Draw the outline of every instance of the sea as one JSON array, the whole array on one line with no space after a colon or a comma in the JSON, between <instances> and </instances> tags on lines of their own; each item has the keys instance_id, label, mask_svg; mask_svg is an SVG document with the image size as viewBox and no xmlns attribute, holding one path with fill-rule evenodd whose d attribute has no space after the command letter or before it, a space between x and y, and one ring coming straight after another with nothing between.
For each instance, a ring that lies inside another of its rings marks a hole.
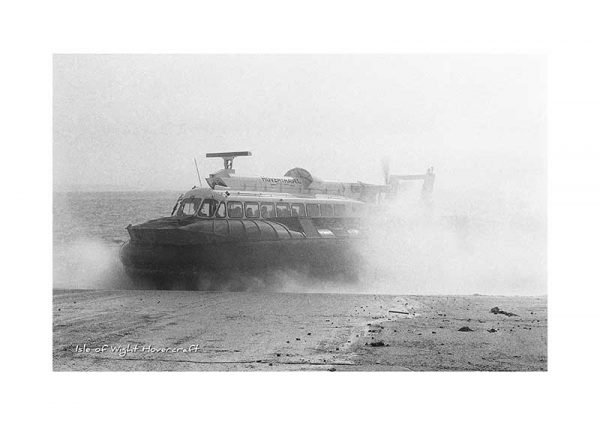
<instances>
[{"instance_id":1,"label":"sea","mask_svg":"<svg viewBox=\"0 0 600 425\"><path fill-rule=\"evenodd\" d=\"M91 289L102 288L128 288L131 283L125 274L118 258L119 249L128 239L127 226L170 214L179 194L174 191L146 192L132 192L54 192L53 200L53 287L58 288Z\"/></svg>"}]
</instances>

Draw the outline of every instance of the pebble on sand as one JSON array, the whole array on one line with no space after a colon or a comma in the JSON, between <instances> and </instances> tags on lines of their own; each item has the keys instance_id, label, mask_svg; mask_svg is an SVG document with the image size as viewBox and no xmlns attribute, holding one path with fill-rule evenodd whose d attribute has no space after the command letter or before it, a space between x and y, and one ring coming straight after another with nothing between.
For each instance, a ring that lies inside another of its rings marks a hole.
<instances>
[{"instance_id":1,"label":"pebble on sand","mask_svg":"<svg viewBox=\"0 0 600 425\"><path fill-rule=\"evenodd\" d=\"M510 317L511 316L517 316L517 314L501 310L499 307L493 307L490 311L491 313L496 314L502 314Z\"/></svg>"}]
</instances>

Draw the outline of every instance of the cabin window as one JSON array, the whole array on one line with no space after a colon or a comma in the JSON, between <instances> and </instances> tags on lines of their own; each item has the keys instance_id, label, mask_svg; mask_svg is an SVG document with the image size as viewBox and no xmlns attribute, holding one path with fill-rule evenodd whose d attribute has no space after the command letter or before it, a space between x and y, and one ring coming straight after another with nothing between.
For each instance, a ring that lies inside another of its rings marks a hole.
<instances>
[{"instance_id":1,"label":"cabin window","mask_svg":"<svg viewBox=\"0 0 600 425\"><path fill-rule=\"evenodd\" d=\"M333 206L328 204L320 204L321 214L321 216L325 217L329 217L333 216Z\"/></svg>"},{"instance_id":2,"label":"cabin window","mask_svg":"<svg viewBox=\"0 0 600 425\"><path fill-rule=\"evenodd\" d=\"M276 212L277 217L291 217L290 206L288 203L277 203Z\"/></svg>"},{"instance_id":3,"label":"cabin window","mask_svg":"<svg viewBox=\"0 0 600 425\"><path fill-rule=\"evenodd\" d=\"M338 204L334 205L334 215L340 217L344 217L346 214L346 206L343 204Z\"/></svg>"},{"instance_id":4,"label":"cabin window","mask_svg":"<svg viewBox=\"0 0 600 425\"><path fill-rule=\"evenodd\" d=\"M201 198L198 199L190 198L182 201L180 209L178 215L194 215L198 209L199 205L202 200Z\"/></svg>"},{"instance_id":5,"label":"cabin window","mask_svg":"<svg viewBox=\"0 0 600 425\"><path fill-rule=\"evenodd\" d=\"M268 218L275 217L274 207L273 203L261 203L261 216L264 218Z\"/></svg>"},{"instance_id":6,"label":"cabin window","mask_svg":"<svg viewBox=\"0 0 600 425\"><path fill-rule=\"evenodd\" d=\"M306 204L306 208L308 217L318 217L320 216L319 205L317 204Z\"/></svg>"},{"instance_id":7,"label":"cabin window","mask_svg":"<svg viewBox=\"0 0 600 425\"><path fill-rule=\"evenodd\" d=\"M306 215L305 206L302 204L292 204L291 207L291 215L295 217L305 217Z\"/></svg>"},{"instance_id":8,"label":"cabin window","mask_svg":"<svg viewBox=\"0 0 600 425\"><path fill-rule=\"evenodd\" d=\"M198 215L201 217L212 217L214 214L217 207L218 202L216 200L212 199L205 199L202 203L199 210Z\"/></svg>"},{"instance_id":9,"label":"cabin window","mask_svg":"<svg viewBox=\"0 0 600 425\"><path fill-rule=\"evenodd\" d=\"M221 202L218 207L216 213L216 217L221 218L225 218L226 214L226 210L225 203L223 202Z\"/></svg>"},{"instance_id":10,"label":"cabin window","mask_svg":"<svg viewBox=\"0 0 600 425\"><path fill-rule=\"evenodd\" d=\"M242 203L237 201L232 201L227 203L228 214L229 218L243 218L243 214Z\"/></svg>"},{"instance_id":11,"label":"cabin window","mask_svg":"<svg viewBox=\"0 0 600 425\"><path fill-rule=\"evenodd\" d=\"M245 205L245 212L246 218L259 218L260 215L259 206L257 202L246 202Z\"/></svg>"}]
</instances>

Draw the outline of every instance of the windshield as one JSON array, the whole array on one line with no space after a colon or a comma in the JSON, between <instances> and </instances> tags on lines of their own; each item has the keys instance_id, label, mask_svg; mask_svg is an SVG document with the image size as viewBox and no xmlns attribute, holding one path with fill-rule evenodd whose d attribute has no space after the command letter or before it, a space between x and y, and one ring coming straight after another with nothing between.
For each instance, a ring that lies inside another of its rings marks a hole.
<instances>
[{"instance_id":1,"label":"windshield","mask_svg":"<svg viewBox=\"0 0 600 425\"><path fill-rule=\"evenodd\" d=\"M189 198L181 201L181 203L177 213L178 216L184 216L195 215L202 200L203 199L197 198Z\"/></svg>"},{"instance_id":2,"label":"windshield","mask_svg":"<svg viewBox=\"0 0 600 425\"><path fill-rule=\"evenodd\" d=\"M212 199L205 199L202 203L199 210L198 215L201 217L212 217L214 214L218 203L216 200Z\"/></svg>"}]
</instances>

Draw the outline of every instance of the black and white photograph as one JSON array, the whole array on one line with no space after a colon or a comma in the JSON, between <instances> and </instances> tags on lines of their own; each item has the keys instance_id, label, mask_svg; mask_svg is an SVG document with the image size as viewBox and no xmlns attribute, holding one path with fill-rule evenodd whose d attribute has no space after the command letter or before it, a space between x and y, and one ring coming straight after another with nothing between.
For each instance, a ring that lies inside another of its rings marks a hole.
<instances>
[{"instance_id":1,"label":"black and white photograph","mask_svg":"<svg viewBox=\"0 0 600 425\"><path fill-rule=\"evenodd\" d=\"M53 249L53 369L59 371L542 371L547 370L545 57L527 55L70 55L53 57Z\"/></svg>"},{"instance_id":2,"label":"black and white photograph","mask_svg":"<svg viewBox=\"0 0 600 425\"><path fill-rule=\"evenodd\" d=\"M597 257L600 234L600 126L600 69L598 11L593 2L436 0L363 2L333 0L115 1L34 1L3 4L0 29L3 50L1 83L3 184L2 375L6 394L0 416L5 423L166 424L500 424L593 423L600 314Z\"/></svg>"}]
</instances>

